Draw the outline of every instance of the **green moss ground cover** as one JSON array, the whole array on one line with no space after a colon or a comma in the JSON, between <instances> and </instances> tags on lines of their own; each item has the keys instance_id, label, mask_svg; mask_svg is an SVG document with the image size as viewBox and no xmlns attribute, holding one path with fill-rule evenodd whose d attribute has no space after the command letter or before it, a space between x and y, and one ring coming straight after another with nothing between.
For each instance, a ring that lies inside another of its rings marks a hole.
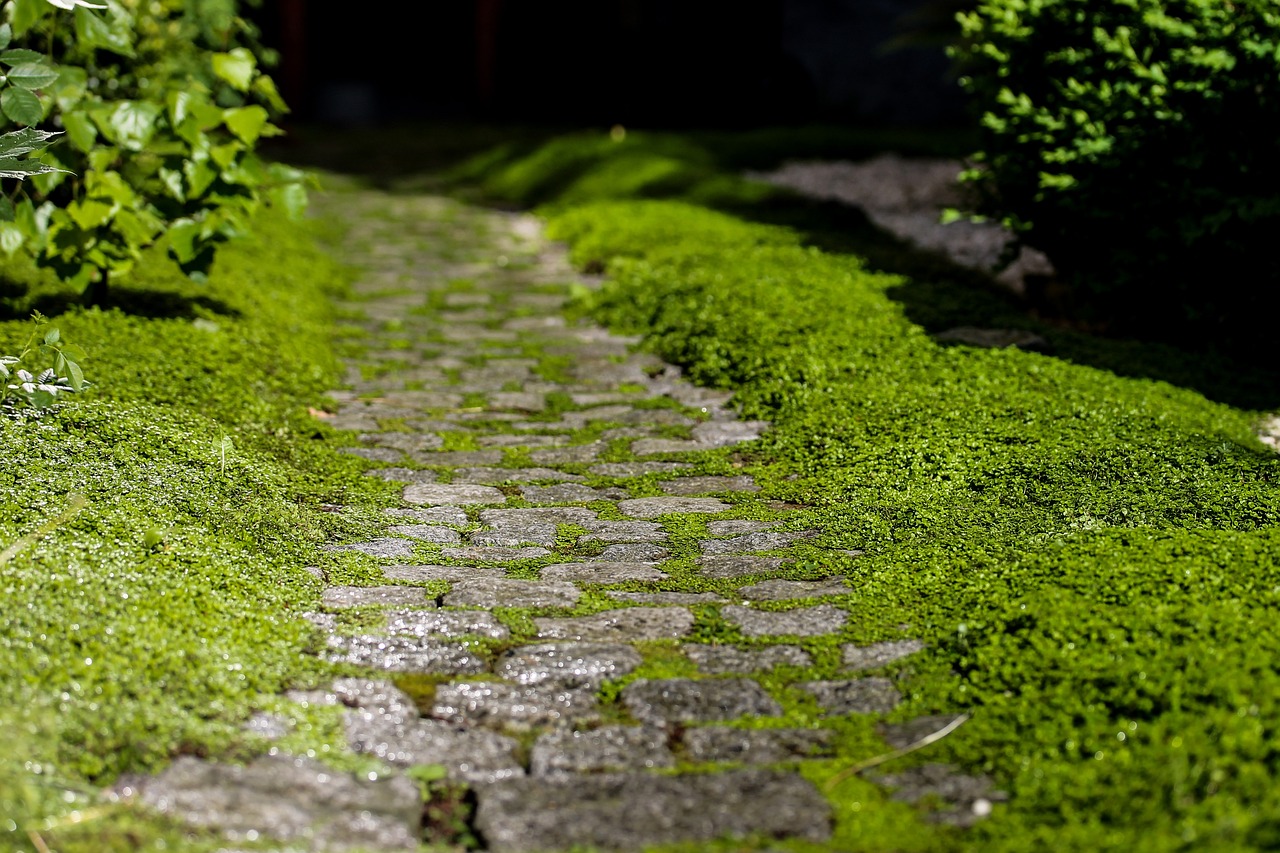
<instances>
[{"instance_id":1,"label":"green moss ground cover","mask_svg":"<svg viewBox=\"0 0 1280 853\"><path fill-rule=\"evenodd\" d=\"M735 389L745 416L773 419L776 426L748 459L768 496L807 505L826 539L867 553L811 568L837 570L852 579L859 632L866 641L899 637L901 624L930 644L911 676L903 717L969 710L973 720L914 761L945 760L994 775L1013 799L970 833L894 833L894 822L860 820L857 780L835 790L844 812L837 839L839 849L1108 850L1269 849L1279 836L1280 700L1278 605L1280 564L1280 460L1251 434L1259 406L1276 404L1275 372L1243 369L1218 355L1095 338L1034 323L971 277L897 247L889 254L855 226L842 236L815 208L726 174L706 150L679 138L570 137L521 155L500 151L454 173L499 199L542 203L555 236L569 241L577 264L609 272L610 282L582 305L614 328L644 334L648 345L702 383ZM960 317L979 326L1013 322L1049 335L1057 355L939 346L925 332Z\"/></svg>"}]
</instances>

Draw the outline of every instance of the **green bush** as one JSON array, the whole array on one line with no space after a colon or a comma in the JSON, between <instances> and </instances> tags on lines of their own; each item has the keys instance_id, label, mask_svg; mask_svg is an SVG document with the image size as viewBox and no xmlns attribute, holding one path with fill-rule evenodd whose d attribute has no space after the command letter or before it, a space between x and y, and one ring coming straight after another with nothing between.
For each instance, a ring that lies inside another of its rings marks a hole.
<instances>
[{"instance_id":1,"label":"green bush","mask_svg":"<svg viewBox=\"0 0 1280 853\"><path fill-rule=\"evenodd\" d=\"M1026 242L1048 251L1075 295L1094 302L1104 318L1132 324L1141 316L1148 325L1173 322L1201 329L1254 318L1268 290L1280 283L1280 256L1269 250L1280 223L1280 136L1260 129L1280 123L1280 6L1272 0L986 0L961 17L964 37L955 51L965 75L961 80L982 116L984 170L978 175L991 208L1025 231Z\"/></svg>"}]
</instances>

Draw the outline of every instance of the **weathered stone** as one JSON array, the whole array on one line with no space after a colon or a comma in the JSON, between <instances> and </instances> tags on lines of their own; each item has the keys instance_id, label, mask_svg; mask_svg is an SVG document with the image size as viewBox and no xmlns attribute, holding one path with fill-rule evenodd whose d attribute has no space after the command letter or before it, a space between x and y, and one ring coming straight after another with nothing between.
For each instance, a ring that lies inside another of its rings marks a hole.
<instances>
[{"instance_id":1,"label":"weathered stone","mask_svg":"<svg viewBox=\"0 0 1280 853\"><path fill-rule=\"evenodd\" d=\"M575 524L586 526L596 523L597 515L595 511L579 507L539 507L533 508L483 510L480 515L481 522L495 528L507 527L533 523L564 524Z\"/></svg>"},{"instance_id":2,"label":"weathered stone","mask_svg":"<svg viewBox=\"0 0 1280 853\"><path fill-rule=\"evenodd\" d=\"M402 776L358 775L337 771L309 758L278 755L261 757L244 766L215 763L180 755L163 773L137 784L138 801L147 807L192 826L219 831L234 841L254 841L260 837L305 844L310 851L336 851L354 849L417 850L422 806L416 783Z\"/></svg>"},{"instance_id":3,"label":"weathered stone","mask_svg":"<svg viewBox=\"0 0 1280 853\"><path fill-rule=\"evenodd\" d=\"M743 770L730 773L677 776L642 774L545 777L514 780L480 789L476 826L494 853L524 853L580 847L611 850L631 850L678 842L707 842L727 836L757 835L822 841L830 835L830 806L811 784L797 775L759 770Z\"/></svg>"},{"instance_id":4,"label":"weathered stone","mask_svg":"<svg viewBox=\"0 0 1280 853\"><path fill-rule=\"evenodd\" d=\"M555 684L570 688L583 686L595 689L605 680L619 678L634 670L642 662L639 654L631 645L598 643L547 643L517 648L504 653L495 666L495 671L500 677L524 685Z\"/></svg>"},{"instance_id":5,"label":"weathered stone","mask_svg":"<svg viewBox=\"0 0 1280 853\"><path fill-rule=\"evenodd\" d=\"M539 638L570 640L599 641L632 641L684 637L692 628L695 619L688 610L678 607L636 607L607 611L583 617L534 618Z\"/></svg>"},{"instance_id":6,"label":"weathered stone","mask_svg":"<svg viewBox=\"0 0 1280 853\"><path fill-rule=\"evenodd\" d=\"M663 542L667 537L666 532L659 523L644 521L596 521L585 525L590 532L580 540L585 543L603 542L608 543L651 542Z\"/></svg>"},{"instance_id":7,"label":"weathered stone","mask_svg":"<svg viewBox=\"0 0 1280 853\"><path fill-rule=\"evenodd\" d=\"M428 484L437 482L439 476L433 471L403 467L373 468L362 473L366 476L393 482Z\"/></svg>"},{"instance_id":8,"label":"weathered stone","mask_svg":"<svg viewBox=\"0 0 1280 853\"><path fill-rule=\"evenodd\" d=\"M343 447L338 449L339 453L358 457L371 461L393 463L401 461L404 455L401 451L389 448L371 447Z\"/></svg>"},{"instance_id":9,"label":"weathered stone","mask_svg":"<svg viewBox=\"0 0 1280 853\"><path fill-rule=\"evenodd\" d=\"M790 729L746 729L712 726L692 728L685 732L683 740L691 758L698 761L719 762L740 762L750 764L768 764L831 755L832 732L822 730Z\"/></svg>"},{"instance_id":10,"label":"weathered stone","mask_svg":"<svg viewBox=\"0 0 1280 853\"><path fill-rule=\"evenodd\" d=\"M389 448L400 451L407 452L437 449L443 445L443 439L437 435L417 433L393 432L376 432L360 435L359 439L363 442L384 448Z\"/></svg>"},{"instance_id":11,"label":"weathered stone","mask_svg":"<svg viewBox=\"0 0 1280 853\"><path fill-rule=\"evenodd\" d=\"M712 514L727 510L731 507L715 498L683 497L656 497L619 501L618 508L622 514L635 518L655 518L667 514L700 513Z\"/></svg>"},{"instance_id":12,"label":"weathered stone","mask_svg":"<svg viewBox=\"0 0 1280 853\"><path fill-rule=\"evenodd\" d=\"M327 546L326 550L334 552L356 552L379 558L404 558L412 556L414 549L414 544L413 540L394 538L377 538L370 541L340 545Z\"/></svg>"},{"instance_id":13,"label":"weathered stone","mask_svg":"<svg viewBox=\"0 0 1280 853\"><path fill-rule=\"evenodd\" d=\"M620 602L661 605L703 605L724 603L725 599L718 595L708 592L700 593L666 592L647 593L618 591L607 591L606 595Z\"/></svg>"},{"instance_id":14,"label":"weathered stone","mask_svg":"<svg viewBox=\"0 0 1280 853\"><path fill-rule=\"evenodd\" d=\"M726 421L709 421L698 424L691 430L693 439L700 444L709 447L723 447L757 439L769 426L769 422L757 421Z\"/></svg>"},{"instance_id":15,"label":"weathered stone","mask_svg":"<svg viewBox=\"0 0 1280 853\"><path fill-rule=\"evenodd\" d=\"M576 428L580 428L591 422L607 421L606 422L616 421L634 411L631 406L619 404L602 406L579 411L565 413L562 417L562 421L566 424Z\"/></svg>"},{"instance_id":16,"label":"weathered stone","mask_svg":"<svg viewBox=\"0 0 1280 853\"><path fill-rule=\"evenodd\" d=\"M808 692L814 695L820 705L831 714L841 715L855 713L863 714L876 713L888 713L901 701L901 695L890 679L878 677L851 680L810 682L800 685Z\"/></svg>"},{"instance_id":17,"label":"weathered stone","mask_svg":"<svg viewBox=\"0 0 1280 853\"><path fill-rule=\"evenodd\" d=\"M458 581L481 580L504 577L504 569L491 567L426 565L389 565L381 568L386 579L418 583L430 581Z\"/></svg>"},{"instance_id":18,"label":"weathered stone","mask_svg":"<svg viewBox=\"0 0 1280 853\"><path fill-rule=\"evenodd\" d=\"M504 453L500 448L474 451L436 451L410 454L418 464L442 466L470 466L493 465L503 462Z\"/></svg>"},{"instance_id":19,"label":"weathered stone","mask_svg":"<svg viewBox=\"0 0 1280 853\"><path fill-rule=\"evenodd\" d=\"M474 545L495 547L517 547L527 544L549 547L554 546L557 540L557 528L555 524L544 522L527 522L519 524L511 523L468 534L468 539Z\"/></svg>"},{"instance_id":20,"label":"weathered stone","mask_svg":"<svg viewBox=\"0 0 1280 853\"><path fill-rule=\"evenodd\" d=\"M598 458L601 452L608 448L602 441L590 444L570 446L558 448L541 448L532 450L529 454L531 461L537 464L573 464L593 462Z\"/></svg>"},{"instance_id":21,"label":"weathered stone","mask_svg":"<svg viewBox=\"0 0 1280 853\"><path fill-rule=\"evenodd\" d=\"M276 740L285 736L293 729L293 722L286 717L280 715L258 711L251 715L241 727L243 731L270 740Z\"/></svg>"},{"instance_id":22,"label":"weathered stone","mask_svg":"<svg viewBox=\"0 0 1280 853\"><path fill-rule=\"evenodd\" d=\"M728 539L720 539L704 540L700 546L703 553L708 556L759 552L785 548L814 535L811 531L788 532L763 531L754 533L748 533Z\"/></svg>"},{"instance_id":23,"label":"weathered stone","mask_svg":"<svg viewBox=\"0 0 1280 853\"><path fill-rule=\"evenodd\" d=\"M541 571L541 577L545 580L562 580L583 583L610 584L632 581L653 581L665 579L668 575L647 563L625 562L592 561L575 563L562 563L545 566Z\"/></svg>"},{"instance_id":24,"label":"weathered stone","mask_svg":"<svg viewBox=\"0 0 1280 853\"><path fill-rule=\"evenodd\" d=\"M781 568L783 562L782 558L753 556L714 556L699 558L697 562L702 576L711 579L729 579L749 575L776 572Z\"/></svg>"},{"instance_id":25,"label":"weathered stone","mask_svg":"<svg viewBox=\"0 0 1280 853\"><path fill-rule=\"evenodd\" d=\"M666 462L624 462L622 463L603 463L591 466L588 470L592 474L603 477L626 478L657 474L670 473L689 469L694 466L686 463Z\"/></svg>"},{"instance_id":26,"label":"weathered stone","mask_svg":"<svg viewBox=\"0 0 1280 853\"><path fill-rule=\"evenodd\" d=\"M435 637L447 637L452 638L473 635L497 639L504 639L509 636L509 631L491 612L470 610L449 611L398 610L387 612L387 633L398 636Z\"/></svg>"},{"instance_id":27,"label":"weathered stone","mask_svg":"<svg viewBox=\"0 0 1280 853\"><path fill-rule=\"evenodd\" d=\"M856 671L877 668L925 649L925 645L922 641L911 639L878 643L863 647L848 645L843 646L843 662L846 668Z\"/></svg>"},{"instance_id":28,"label":"weathered stone","mask_svg":"<svg viewBox=\"0 0 1280 853\"><path fill-rule=\"evenodd\" d=\"M694 496L715 493L734 493L759 492L760 488L751 476L708 476L684 477L660 483L659 486L666 494L674 496Z\"/></svg>"},{"instance_id":29,"label":"weathered stone","mask_svg":"<svg viewBox=\"0 0 1280 853\"><path fill-rule=\"evenodd\" d=\"M456 544L461 542L461 535L456 531L450 528L436 525L417 524L409 525L394 525L388 528L390 532L435 544L448 545Z\"/></svg>"},{"instance_id":30,"label":"weathered stone","mask_svg":"<svg viewBox=\"0 0 1280 853\"><path fill-rule=\"evenodd\" d=\"M707 447L691 440L663 438L643 438L633 442L630 447L631 452L638 456L672 453L683 453L694 452L707 449Z\"/></svg>"},{"instance_id":31,"label":"weathered stone","mask_svg":"<svg viewBox=\"0 0 1280 853\"><path fill-rule=\"evenodd\" d=\"M722 608L722 615L738 626L744 635L751 636L778 635L815 636L839 632L844 628L849 616L848 612L832 605L822 605L777 612L756 611L746 607L733 605Z\"/></svg>"},{"instance_id":32,"label":"weathered stone","mask_svg":"<svg viewBox=\"0 0 1280 853\"><path fill-rule=\"evenodd\" d=\"M809 598L850 594L851 590L845 583L843 577L833 577L822 581L800 581L780 579L772 579L741 588L737 591L743 598L756 601L776 601L803 598Z\"/></svg>"},{"instance_id":33,"label":"weathered stone","mask_svg":"<svg viewBox=\"0 0 1280 853\"><path fill-rule=\"evenodd\" d=\"M496 485L509 482L514 483L525 483L541 481L574 482L584 479L581 475L574 475L548 468L534 467L536 468L462 468L455 470L453 478L455 483Z\"/></svg>"},{"instance_id":34,"label":"weathered stone","mask_svg":"<svg viewBox=\"0 0 1280 853\"><path fill-rule=\"evenodd\" d=\"M567 689L554 685L528 686L497 682L455 682L437 687L431 717L469 725L487 725L526 729L594 718L597 714L595 694L586 689Z\"/></svg>"},{"instance_id":35,"label":"weathered stone","mask_svg":"<svg viewBox=\"0 0 1280 853\"><path fill-rule=\"evenodd\" d=\"M669 549L652 543L621 543L606 547L595 560L605 562L657 563L667 559L670 555Z\"/></svg>"},{"instance_id":36,"label":"weathered stone","mask_svg":"<svg viewBox=\"0 0 1280 853\"><path fill-rule=\"evenodd\" d=\"M744 673L769 671L778 666L806 667L813 664L809 654L796 645L776 645L754 650L741 649L734 646L688 644L683 647L686 654L703 672L711 674Z\"/></svg>"},{"instance_id":37,"label":"weathered stone","mask_svg":"<svg viewBox=\"0 0 1280 853\"><path fill-rule=\"evenodd\" d=\"M545 395L540 393L518 392L496 392L489 395L489 406L496 409L508 409L532 412L541 411L546 408Z\"/></svg>"},{"instance_id":38,"label":"weathered stone","mask_svg":"<svg viewBox=\"0 0 1280 853\"><path fill-rule=\"evenodd\" d=\"M714 536L733 536L766 530L777 525L779 522L767 522L738 519L728 519L708 522L707 531Z\"/></svg>"},{"instance_id":39,"label":"weathered stone","mask_svg":"<svg viewBox=\"0 0 1280 853\"><path fill-rule=\"evenodd\" d=\"M666 735L662 730L647 727L607 726L589 731L559 731L543 734L534 744L531 755L530 772L531 776L548 776L565 774L667 768L675 765L675 759L666 742Z\"/></svg>"},{"instance_id":40,"label":"weathered stone","mask_svg":"<svg viewBox=\"0 0 1280 853\"><path fill-rule=\"evenodd\" d=\"M694 680L681 678L660 680L640 679L623 688L621 696L623 703L635 718L647 724L692 723L730 720L745 716L779 716L783 709L757 682L747 679L720 679Z\"/></svg>"},{"instance_id":41,"label":"weathered stone","mask_svg":"<svg viewBox=\"0 0 1280 853\"><path fill-rule=\"evenodd\" d=\"M392 637L368 635L349 637L330 635L327 644L335 651L330 660L393 671L444 674L474 674L484 671L485 664L464 646L456 643L444 643L431 638Z\"/></svg>"},{"instance_id":42,"label":"weathered stone","mask_svg":"<svg viewBox=\"0 0 1280 853\"><path fill-rule=\"evenodd\" d=\"M386 514L394 517L409 519L413 521L425 524L439 524L459 526L465 526L468 522L465 510L452 506L439 506L441 507L417 508L389 508L382 510Z\"/></svg>"},{"instance_id":43,"label":"weathered stone","mask_svg":"<svg viewBox=\"0 0 1280 853\"><path fill-rule=\"evenodd\" d=\"M476 439L478 444L485 447L554 447L564 445L569 437L562 435L528 434L496 434L494 435L481 436Z\"/></svg>"},{"instance_id":44,"label":"weathered stone","mask_svg":"<svg viewBox=\"0 0 1280 853\"><path fill-rule=\"evenodd\" d=\"M434 599L428 600L423 589L405 586L378 586L370 587L341 586L324 589L322 596L323 606L334 608L343 608L370 605L395 606L399 605L428 606L435 606Z\"/></svg>"},{"instance_id":45,"label":"weathered stone","mask_svg":"<svg viewBox=\"0 0 1280 853\"><path fill-rule=\"evenodd\" d=\"M603 491L576 483L565 483L547 487L526 486L521 488L521 495L530 502L535 504L582 503L598 500L608 499L608 495Z\"/></svg>"},{"instance_id":46,"label":"weathered stone","mask_svg":"<svg viewBox=\"0 0 1280 853\"><path fill-rule=\"evenodd\" d=\"M463 581L455 584L450 592L444 597L444 604L451 606L512 607L573 607L582 593L571 583L552 581L530 581L501 578Z\"/></svg>"},{"instance_id":47,"label":"weathered stone","mask_svg":"<svg viewBox=\"0 0 1280 853\"><path fill-rule=\"evenodd\" d=\"M412 504L452 505L499 504L506 502L506 496L497 489L489 486L471 485L414 484L406 487L403 494L403 500Z\"/></svg>"},{"instance_id":48,"label":"weathered stone","mask_svg":"<svg viewBox=\"0 0 1280 853\"><path fill-rule=\"evenodd\" d=\"M442 556L449 559L477 562L501 563L545 557L551 553L548 549L540 547L516 547L463 546L461 547L446 547L442 549Z\"/></svg>"},{"instance_id":49,"label":"weathered stone","mask_svg":"<svg viewBox=\"0 0 1280 853\"><path fill-rule=\"evenodd\" d=\"M902 802L915 803L926 801L934 807L925 815L929 821L961 827L971 826L991 813L993 803L1007 801L1007 793L995 789L993 780L988 777L969 775L954 766L937 763L929 763L895 773L872 774L867 776L872 782L894 789L889 798Z\"/></svg>"}]
</instances>

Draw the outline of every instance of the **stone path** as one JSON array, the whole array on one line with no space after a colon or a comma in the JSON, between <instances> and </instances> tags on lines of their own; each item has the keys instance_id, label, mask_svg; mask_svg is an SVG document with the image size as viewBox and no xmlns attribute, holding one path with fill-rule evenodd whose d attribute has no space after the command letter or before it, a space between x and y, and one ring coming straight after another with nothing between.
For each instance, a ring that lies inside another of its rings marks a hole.
<instances>
[{"instance_id":1,"label":"stone path","mask_svg":"<svg viewBox=\"0 0 1280 853\"><path fill-rule=\"evenodd\" d=\"M798 766L833 754L833 737L823 720L891 711L901 699L894 664L924 648L912 637L839 651L840 677L813 677L813 643L837 641L850 620L845 579L792 568L798 548L820 554L822 532L803 528L792 508L769 501L730 451L761 436L769 424L737 420L727 393L695 387L654 358L632 352L635 341L562 319L560 310L571 286L593 286L541 240L536 219L477 210L443 199L368 193L330 199L353 225L344 253L363 269L350 331L366 353L352 362L332 425L356 433L371 475L403 484L403 501L363 538L330 549L367 569L367 584L327 572L322 611L312 614L329 660L355 667L327 690L290 694L292 701L343 707L348 746L389 765L382 774L344 775L310 760L269 755L242 768L185 758L156 778L131 782L144 803L243 840L270 835L308 849L415 849L421 837L420 792L400 773L426 764L472 791L475 810L464 819L477 844L494 851L624 849L735 836L763 839L827 839L832 808ZM907 800L939 795L953 806L940 819L962 824L989 807L989 783L944 770L889 780ZM808 702L817 721L807 728L786 724L784 702ZM251 723L270 735L273 718L262 714Z\"/></svg>"}]
</instances>

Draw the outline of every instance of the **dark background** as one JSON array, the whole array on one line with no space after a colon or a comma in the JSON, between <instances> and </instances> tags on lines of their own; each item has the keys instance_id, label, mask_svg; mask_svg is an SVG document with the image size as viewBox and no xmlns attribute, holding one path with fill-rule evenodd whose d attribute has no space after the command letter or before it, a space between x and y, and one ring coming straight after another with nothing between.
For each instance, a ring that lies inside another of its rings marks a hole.
<instances>
[{"instance_id":1,"label":"dark background","mask_svg":"<svg viewBox=\"0 0 1280 853\"><path fill-rule=\"evenodd\" d=\"M266 44L281 52L281 64L275 73L298 119L343 124L366 124L408 120L471 119L549 123L629 124L656 127L739 127L849 121L915 125L954 123L963 117L963 102L938 35L950 16L948 0L420 0L378 3L375 14L362 16L348 5L290 0L266 0L254 14Z\"/></svg>"}]
</instances>

